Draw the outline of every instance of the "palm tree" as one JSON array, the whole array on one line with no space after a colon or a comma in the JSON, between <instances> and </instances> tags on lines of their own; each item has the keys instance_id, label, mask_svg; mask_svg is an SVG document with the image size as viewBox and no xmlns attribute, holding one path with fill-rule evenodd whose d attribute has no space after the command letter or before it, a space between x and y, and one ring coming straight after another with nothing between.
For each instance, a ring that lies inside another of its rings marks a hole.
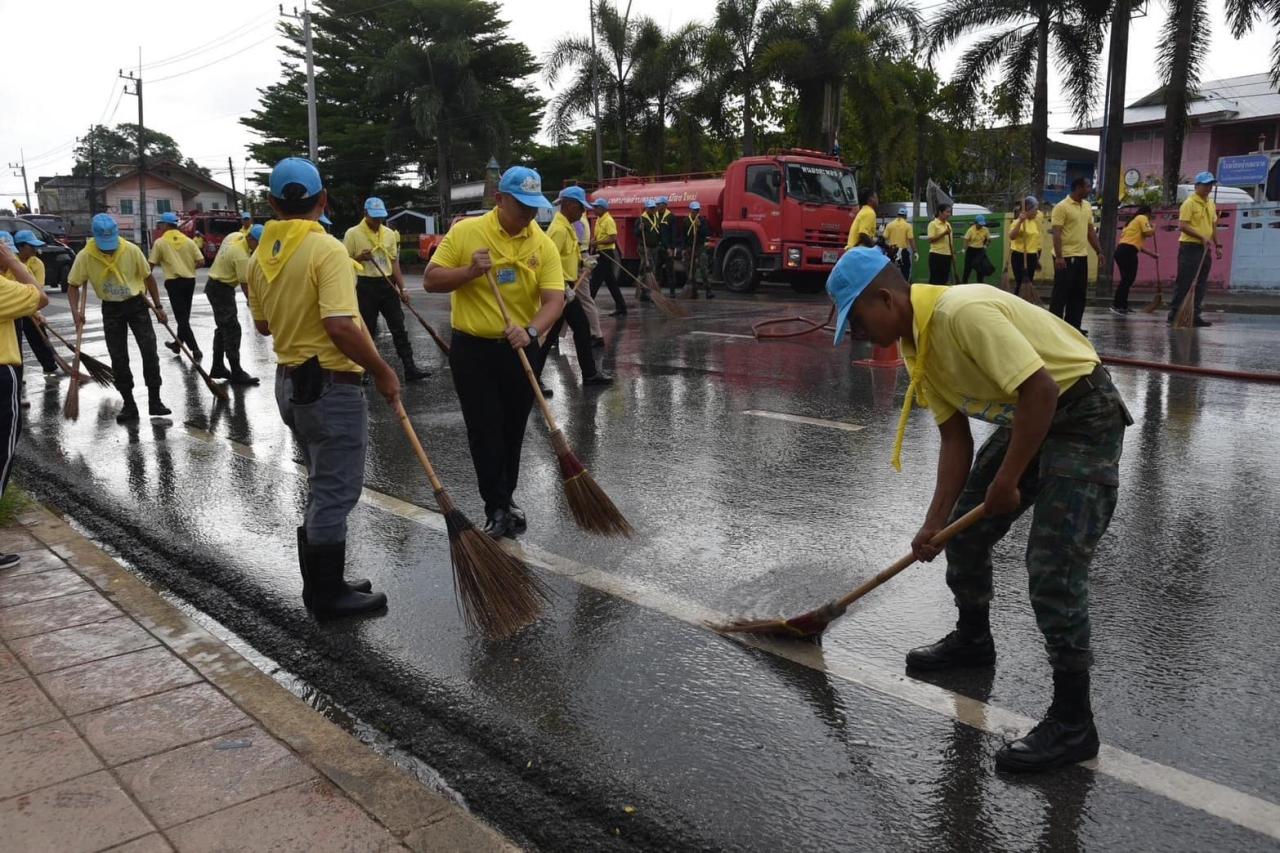
<instances>
[{"instance_id":1,"label":"palm tree","mask_svg":"<svg viewBox=\"0 0 1280 853\"><path fill-rule=\"evenodd\" d=\"M1164 97L1165 101L1163 175L1164 204L1175 205L1181 176L1181 162L1188 115L1188 103L1199 84L1199 73L1207 54L1209 42L1207 37L1197 38L1197 33L1208 33L1209 21L1205 0L1169 0L1169 16L1163 29L1159 60L1164 68Z\"/></svg>"},{"instance_id":2,"label":"palm tree","mask_svg":"<svg viewBox=\"0 0 1280 853\"><path fill-rule=\"evenodd\" d=\"M1225 4L1228 22L1235 38L1242 38L1258 20L1269 18L1272 29L1278 34L1272 49L1271 81L1273 86L1280 86L1280 0L1226 0Z\"/></svg>"},{"instance_id":3,"label":"palm tree","mask_svg":"<svg viewBox=\"0 0 1280 853\"><path fill-rule=\"evenodd\" d=\"M704 63L708 69L721 72L724 87L743 100L742 138L742 156L752 156L755 150L757 100L760 88L766 83L761 64L764 41L763 36L774 29L788 4L783 0L776 0L765 7L759 0L719 0L713 25L704 45Z\"/></svg>"},{"instance_id":4,"label":"palm tree","mask_svg":"<svg viewBox=\"0 0 1280 853\"><path fill-rule=\"evenodd\" d=\"M1022 104L1031 99L1031 150L1033 188L1037 191L1044 186L1048 131L1048 64L1051 49L1064 76L1072 113L1083 124L1094 104L1098 80L1098 64L1109 0L958 0L942 11L928 27L927 42L930 59L967 33L982 31L979 41L967 48L951 81L961 101L973 107L987 85L989 73L1000 67L1002 77L1000 84L1012 109L1015 123L1020 120Z\"/></svg>"},{"instance_id":5,"label":"palm tree","mask_svg":"<svg viewBox=\"0 0 1280 853\"><path fill-rule=\"evenodd\" d=\"M795 5L780 3L762 39L764 46L761 65L795 87L798 103L798 144L830 151L834 148L839 127L846 83L852 78L871 76L876 66L891 57L905 55L919 27L919 15L908 0L884 0L864 10L860 0L803 0Z\"/></svg>"},{"instance_id":6,"label":"palm tree","mask_svg":"<svg viewBox=\"0 0 1280 853\"><path fill-rule=\"evenodd\" d=\"M668 117L676 118L679 112L678 107L686 85L697 78L699 69L692 60L701 53L704 31L700 25L691 23L673 32L663 34L654 24L655 33L641 33L642 42L653 46L639 57L634 80L634 90L637 97L646 103L647 119L645 123L646 149L651 162L645 165L656 174L666 170L666 123Z\"/></svg>"}]
</instances>

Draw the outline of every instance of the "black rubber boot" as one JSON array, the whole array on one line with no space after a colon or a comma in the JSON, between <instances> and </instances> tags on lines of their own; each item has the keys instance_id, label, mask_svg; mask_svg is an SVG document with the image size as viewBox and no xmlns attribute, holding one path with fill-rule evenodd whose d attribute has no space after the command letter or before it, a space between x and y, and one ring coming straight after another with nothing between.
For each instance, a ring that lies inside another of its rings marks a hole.
<instances>
[{"instance_id":1,"label":"black rubber boot","mask_svg":"<svg viewBox=\"0 0 1280 853\"><path fill-rule=\"evenodd\" d=\"M1045 771L1070 765L1096 757L1099 750L1099 741L1091 709L1088 671L1069 672L1054 670L1054 699L1044 718L1027 735L1002 747L997 753L995 759L998 769L1009 772L1028 772Z\"/></svg>"},{"instance_id":2,"label":"black rubber boot","mask_svg":"<svg viewBox=\"0 0 1280 853\"><path fill-rule=\"evenodd\" d=\"M137 422L140 418L140 414L135 402L131 394L124 397L124 403L122 408L116 417L116 423L121 424L132 423Z\"/></svg>"},{"instance_id":3,"label":"black rubber boot","mask_svg":"<svg viewBox=\"0 0 1280 853\"><path fill-rule=\"evenodd\" d=\"M993 666L996 656L994 645L989 628L989 609L984 607L960 610L956 629L935 643L913 649L907 653L906 661L908 668L923 670L936 670L967 667Z\"/></svg>"},{"instance_id":4,"label":"black rubber boot","mask_svg":"<svg viewBox=\"0 0 1280 853\"><path fill-rule=\"evenodd\" d=\"M171 414L171 410L167 408L161 400L160 393L158 388L148 388L149 400L149 415L153 417L167 416Z\"/></svg>"},{"instance_id":5,"label":"black rubber boot","mask_svg":"<svg viewBox=\"0 0 1280 853\"><path fill-rule=\"evenodd\" d=\"M224 353L223 348L219 343L215 342L212 350L211 367L209 371L210 377L216 379L228 379L231 375L224 362Z\"/></svg>"},{"instance_id":6,"label":"black rubber boot","mask_svg":"<svg viewBox=\"0 0 1280 853\"><path fill-rule=\"evenodd\" d=\"M305 607L311 608L314 596L312 584L308 573L307 560L307 538L305 525L296 528L299 565L303 581L302 595ZM349 589L358 592L370 592L372 588L371 580L365 579L353 579L344 581Z\"/></svg>"},{"instance_id":7,"label":"black rubber boot","mask_svg":"<svg viewBox=\"0 0 1280 853\"><path fill-rule=\"evenodd\" d=\"M345 567L345 542L319 545L305 544L303 559L308 580L308 592L312 602L307 606L319 617L342 617L366 614L386 608L387 600L385 594L358 591L351 588L344 581L343 574Z\"/></svg>"}]
</instances>

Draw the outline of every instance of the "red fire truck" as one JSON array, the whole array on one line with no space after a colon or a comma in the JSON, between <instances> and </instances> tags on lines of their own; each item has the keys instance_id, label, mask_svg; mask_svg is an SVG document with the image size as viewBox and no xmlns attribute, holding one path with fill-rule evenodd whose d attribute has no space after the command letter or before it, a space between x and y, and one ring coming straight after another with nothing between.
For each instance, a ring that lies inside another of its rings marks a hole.
<instances>
[{"instance_id":1,"label":"red fire truck","mask_svg":"<svg viewBox=\"0 0 1280 853\"><path fill-rule=\"evenodd\" d=\"M811 150L787 149L765 155L739 158L721 174L621 178L607 181L593 196L606 198L619 229L619 249L624 260L633 264L639 259L634 226L646 199L666 196L673 216L678 220L687 215L689 203L697 199L712 232L713 272L731 292L751 292L763 277L785 281L803 293L821 290L826 276L843 251L858 196L854 174L835 157Z\"/></svg>"}]
</instances>

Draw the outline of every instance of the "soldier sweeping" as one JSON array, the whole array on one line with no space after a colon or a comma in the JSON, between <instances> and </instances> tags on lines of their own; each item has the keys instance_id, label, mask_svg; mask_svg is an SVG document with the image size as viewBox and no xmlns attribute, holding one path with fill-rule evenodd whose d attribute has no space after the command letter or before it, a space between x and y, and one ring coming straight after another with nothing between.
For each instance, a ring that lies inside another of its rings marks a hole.
<instances>
[{"instance_id":1,"label":"soldier sweeping","mask_svg":"<svg viewBox=\"0 0 1280 853\"><path fill-rule=\"evenodd\" d=\"M688 216L681 222L680 235L688 288L690 297L696 299L698 295L698 279L701 278L706 291L706 299L714 298L706 266L705 248L710 236L710 227L700 214L701 206L697 200L690 203Z\"/></svg>"},{"instance_id":2,"label":"soldier sweeping","mask_svg":"<svg viewBox=\"0 0 1280 853\"><path fill-rule=\"evenodd\" d=\"M986 516L946 544L947 580L960 613L956 629L934 644L911 650L906 659L910 669L932 670L993 666L996 654L988 617L992 591L992 550L1024 511L1034 511L1026 555L1032 605L1053 667L1054 699L1043 720L1029 733L999 750L996 766L1009 771L1046 770L1094 757L1100 747L1090 705L1089 670L1091 663L1087 573L1098 541L1106 530L1117 501L1119 463L1125 427L1132 421L1089 341L1068 323L1004 291L981 284L950 287L909 283L878 249L855 248L841 257L826 285L838 308L837 344L846 332L886 347L900 341L911 377L894 447L893 464L900 468L901 445L913 402L929 408L940 431L941 443L934 497L912 547L917 560L931 561L940 551L928 543L948 522L983 504ZM998 427L974 457L970 417Z\"/></svg>"},{"instance_id":3,"label":"soldier sweeping","mask_svg":"<svg viewBox=\"0 0 1280 853\"><path fill-rule=\"evenodd\" d=\"M216 327L213 342L210 376L216 379L228 379L232 385L257 386L260 380L242 369L240 357L241 330L236 301L236 289L241 287L248 296L247 269L251 254L255 251L264 229L264 225L253 225L245 240L223 241L210 269L204 292L210 303Z\"/></svg>"}]
</instances>

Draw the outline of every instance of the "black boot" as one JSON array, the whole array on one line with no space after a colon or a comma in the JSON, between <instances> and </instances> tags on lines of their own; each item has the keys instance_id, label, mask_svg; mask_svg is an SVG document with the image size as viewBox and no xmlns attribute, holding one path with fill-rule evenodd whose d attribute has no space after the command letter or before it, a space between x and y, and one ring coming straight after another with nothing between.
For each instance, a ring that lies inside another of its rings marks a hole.
<instances>
[{"instance_id":1,"label":"black boot","mask_svg":"<svg viewBox=\"0 0 1280 853\"><path fill-rule=\"evenodd\" d=\"M354 590L344 582L345 556L346 547L345 542L328 544L306 544L303 549L304 555L302 559L309 582L304 593L310 596L311 601L307 606L320 617L341 617L365 614L385 608L387 601L385 593L371 593Z\"/></svg>"},{"instance_id":2,"label":"black boot","mask_svg":"<svg viewBox=\"0 0 1280 853\"><path fill-rule=\"evenodd\" d=\"M231 385L242 386L256 386L260 384L260 380L244 371L237 357L233 357L229 359L231 363L231 369L229 375L229 381Z\"/></svg>"},{"instance_id":3,"label":"black boot","mask_svg":"<svg viewBox=\"0 0 1280 853\"><path fill-rule=\"evenodd\" d=\"M411 358L404 360L404 377L406 382L415 382L427 378L431 375L430 371L421 369L415 365Z\"/></svg>"},{"instance_id":4,"label":"black boot","mask_svg":"<svg viewBox=\"0 0 1280 853\"><path fill-rule=\"evenodd\" d=\"M181 344L177 341L167 341L163 343L173 354L181 356Z\"/></svg>"},{"instance_id":5,"label":"black boot","mask_svg":"<svg viewBox=\"0 0 1280 853\"><path fill-rule=\"evenodd\" d=\"M996 654L989 628L989 610L985 607L960 610L956 629L935 643L913 649L908 652L906 659L908 668L924 670L935 670L964 667L978 667L994 665Z\"/></svg>"},{"instance_id":6,"label":"black boot","mask_svg":"<svg viewBox=\"0 0 1280 853\"><path fill-rule=\"evenodd\" d=\"M995 759L998 768L1010 772L1028 772L1049 770L1077 763L1096 757L1099 750L1099 739L1093 720L1089 692L1089 671L1071 672L1054 670L1054 699L1044 718L1025 736L1002 747L997 753Z\"/></svg>"},{"instance_id":7,"label":"black boot","mask_svg":"<svg viewBox=\"0 0 1280 853\"><path fill-rule=\"evenodd\" d=\"M148 388L149 400L149 415L153 417L168 416L172 411L166 407L161 400L160 393L158 388Z\"/></svg>"},{"instance_id":8,"label":"black boot","mask_svg":"<svg viewBox=\"0 0 1280 853\"><path fill-rule=\"evenodd\" d=\"M209 371L210 377L216 379L228 379L231 375L224 362L224 351L222 346L219 342L215 341L212 351L211 367Z\"/></svg>"},{"instance_id":9,"label":"black boot","mask_svg":"<svg viewBox=\"0 0 1280 853\"><path fill-rule=\"evenodd\" d=\"M124 403L122 408L116 418L116 422L120 424L133 423L138 421L140 417L139 411L131 393L124 395Z\"/></svg>"},{"instance_id":10,"label":"black boot","mask_svg":"<svg viewBox=\"0 0 1280 853\"><path fill-rule=\"evenodd\" d=\"M307 564L307 539L305 526L300 526L296 529L299 565L303 581L302 597L306 607L312 607L314 595L311 580L309 576ZM354 579L344 581L350 590L367 593L371 591L372 587L371 581L367 579Z\"/></svg>"}]
</instances>

